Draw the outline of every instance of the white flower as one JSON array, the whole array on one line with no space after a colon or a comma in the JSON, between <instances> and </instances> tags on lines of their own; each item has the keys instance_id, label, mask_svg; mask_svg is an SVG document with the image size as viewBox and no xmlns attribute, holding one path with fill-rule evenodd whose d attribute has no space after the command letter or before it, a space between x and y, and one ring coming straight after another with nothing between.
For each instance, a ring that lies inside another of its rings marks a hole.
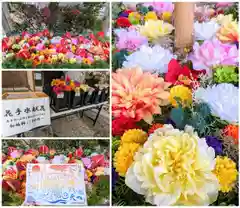
<instances>
[{"instance_id":1,"label":"white flower","mask_svg":"<svg viewBox=\"0 0 240 208\"><path fill-rule=\"evenodd\" d=\"M156 45L153 47L148 47L150 46L142 45L139 50L133 53L128 56L126 56L126 61L123 62L123 68L132 68L139 67L144 71L154 72L161 73L166 73L168 69L168 64L172 58L176 58L176 56L172 54L169 50L165 49L158 45Z\"/></svg>"},{"instance_id":2,"label":"white flower","mask_svg":"<svg viewBox=\"0 0 240 208\"><path fill-rule=\"evenodd\" d=\"M66 156L62 155L58 155L54 156L54 157L51 162L53 164L65 164L66 162Z\"/></svg>"},{"instance_id":3,"label":"white flower","mask_svg":"<svg viewBox=\"0 0 240 208\"><path fill-rule=\"evenodd\" d=\"M201 22L203 23L196 22L194 23L195 37L198 40L208 40L214 38L217 31L220 27L219 24L216 23L216 21L211 21L207 22Z\"/></svg>"},{"instance_id":4,"label":"white flower","mask_svg":"<svg viewBox=\"0 0 240 208\"><path fill-rule=\"evenodd\" d=\"M238 106L239 100L238 96L239 94L239 90L238 88L231 84L226 83L222 83L217 85L209 86L205 89L200 87L194 93L194 97L197 101L204 102L208 104L211 110L213 115L219 117L220 119L228 121L230 123L238 123Z\"/></svg>"},{"instance_id":5,"label":"white flower","mask_svg":"<svg viewBox=\"0 0 240 208\"><path fill-rule=\"evenodd\" d=\"M39 157L36 159L40 164L49 164L49 159L48 161L45 157L41 156L37 156Z\"/></svg>"},{"instance_id":6,"label":"white flower","mask_svg":"<svg viewBox=\"0 0 240 208\"><path fill-rule=\"evenodd\" d=\"M200 205L205 206L211 204L217 199L219 186L218 180L212 172L215 166L215 152L213 148L208 146L205 139L200 139L191 126L186 126L184 131L174 129L172 125L164 125L163 127L158 129L152 134L150 136L143 146L136 153L134 157L134 161L126 173L125 182L131 189L137 193L145 196L147 202L158 206L181 205Z\"/></svg>"}]
</instances>

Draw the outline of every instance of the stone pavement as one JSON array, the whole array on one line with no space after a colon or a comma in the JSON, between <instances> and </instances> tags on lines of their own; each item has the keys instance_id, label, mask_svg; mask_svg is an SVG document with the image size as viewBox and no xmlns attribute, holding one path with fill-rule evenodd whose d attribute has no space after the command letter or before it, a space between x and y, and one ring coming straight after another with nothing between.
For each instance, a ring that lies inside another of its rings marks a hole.
<instances>
[{"instance_id":1,"label":"stone pavement","mask_svg":"<svg viewBox=\"0 0 240 208\"><path fill-rule=\"evenodd\" d=\"M96 114L95 110L93 110L85 111L84 114L83 118L82 118L76 114L65 117L60 118L52 121L52 127L54 135L54 136L61 137L109 137L109 113L108 109L104 108L103 108L95 125L94 127L93 125L93 121L88 118L87 116L94 118ZM25 133L26 138L27 137L52 137L51 130L48 126L47 128L38 129Z\"/></svg>"}]
</instances>

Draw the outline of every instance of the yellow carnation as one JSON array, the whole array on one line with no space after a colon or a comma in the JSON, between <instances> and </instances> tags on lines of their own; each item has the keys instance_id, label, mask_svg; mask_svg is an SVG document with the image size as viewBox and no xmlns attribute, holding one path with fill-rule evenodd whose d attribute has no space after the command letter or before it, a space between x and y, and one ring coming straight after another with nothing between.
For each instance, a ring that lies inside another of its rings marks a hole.
<instances>
[{"instance_id":1,"label":"yellow carnation","mask_svg":"<svg viewBox=\"0 0 240 208\"><path fill-rule=\"evenodd\" d=\"M157 129L154 133L150 135L148 140L144 144L144 146L135 153L133 163L128 169L125 178L125 184L137 193L145 196L147 202L157 206L186 205L200 205L205 206L213 203L218 197L219 184L217 178L213 172L215 161L215 152L213 148L208 146L205 140L198 137L197 133L194 132L192 127L186 126L184 131L174 129L172 125L165 125L161 128Z\"/></svg>"},{"instance_id":2,"label":"yellow carnation","mask_svg":"<svg viewBox=\"0 0 240 208\"><path fill-rule=\"evenodd\" d=\"M171 24L167 23L166 23L162 20L147 20L143 26L139 26L139 30L141 34L142 35L150 39L150 40L154 40L160 37L166 36L172 32L174 28Z\"/></svg>"},{"instance_id":3,"label":"yellow carnation","mask_svg":"<svg viewBox=\"0 0 240 208\"><path fill-rule=\"evenodd\" d=\"M144 143L147 139L147 133L140 129L131 129L127 131L126 131L121 138L121 141L125 143L130 142L130 143L132 142L137 143L144 144Z\"/></svg>"},{"instance_id":4,"label":"yellow carnation","mask_svg":"<svg viewBox=\"0 0 240 208\"><path fill-rule=\"evenodd\" d=\"M180 85L178 85L173 87L172 87L170 91L170 100L171 104L175 107L179 106L178 105L175 98L181 99L181 101L180 101L183 106L189 106L192 102L192 93L190 89L188 87Z\"/></svg>"},{"instance_id":5,"label":"yellow carnation","mask_svg":"<svg viewBox=\"0 0 240 208\"><path fill-rule=\"evenodd\" d=\"M232 190L235 184L235 182L237 179L238 172L237 171L235 162L232 161L232 160L225 156L225 157L218 156L217 155L215 168L213 172L215 174L219 181L220 187L220 191L224 192L228 192Z\"/></svg>"},{"instance_id":6,"label":"yellow carnation","mask_svg":"<svg viewBox=\"0 0 240 208\"><path fill-rule=\"evenodd\" d=\"M158 18L155 12L153 11L151 11L147 13L144 18L146 20L144 21L153 20L158 20Z\"/></svg>"},{"instance_id":7,"label":"yellow carnation","mask_svg":"<svg viewBox=\"0 0 240 208\"><path fill-rule=\"evenodd\" d=\"M132 164L134 155L137 150L138 150L141 145L137 143L124 143L117 149L119 150L115 153L113 161L114 167L116 168L116 172L118 172L120 176L125 176L126 173L130 165Z\"/></svg>"}]
</instances>

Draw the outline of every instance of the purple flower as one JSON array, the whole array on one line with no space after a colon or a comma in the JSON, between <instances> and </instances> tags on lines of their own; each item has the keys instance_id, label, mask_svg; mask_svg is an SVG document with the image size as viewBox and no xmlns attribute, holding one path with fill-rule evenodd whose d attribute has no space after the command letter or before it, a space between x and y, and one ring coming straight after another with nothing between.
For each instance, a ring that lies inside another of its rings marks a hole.
<instances>
[{"instance_id":1,"label":"purple flower","mask_svg":"<svg viewBox=\"0 0 240 208\"><path fill-rule=\"evenodd\" d=\"M112 168L112 190L114 190L114 188L118 179L119 175L118 174L115 170L116 169Z\"/></svg>"},{"instance_id":2,"label":"purple flower","mask_svg":"<svg viewBox=\"0 0 240 208\"><path fill-rule=\"evenodd\" d=\"M124 17L128 18L129 14L129 12L127 11L123 11L121 12L120 12L118 16L120 17Z\"/></svg>"},{"instance_id":3,"label":"purple flower","mask_svg":"<svg viewBox=\"0 0 240 208\"><path fill-rule=\"evenodd\" d=\"M221 141L219 141L217 137L211 136L207 136L205 137L206 141L206 142L208 145L209 146L213 148L214 148L216 156L217 155L221 155L222 153L222 145Z\"/></svg>"},{"instance_id":4,"label":"purple flower","mask_svg":"<svg viewBox=\"0 0 240 208\"><path fill-rule=\"evenodd\" d=\"M234 66L238 64L238 50L236 46L237 45L224 44L219 41L219 40L215 39L213 40L207 40L201 45L200 45L196 42L193 47L194 51L194 52L189 55L188 59L192 61L194 70L200 70L205 69L210 76L212 73L212 68L219 65L232 65Z\"/></svg>"},{"instance_id":5,"label":"purple flower","mask_svg":"<svg viewBox=\"0 0 240 208\"><path fill-rule=\"evenodd\" d=\"M137 50L141 46L145 44L148 44L148 39L140 34L139 32L132 28L128 29L119 29L115 30L115 32L117 36L117 41L116 46L118 50L122 50L124 49L129 51L133 51Z\"/></svg>"}]
</instances>

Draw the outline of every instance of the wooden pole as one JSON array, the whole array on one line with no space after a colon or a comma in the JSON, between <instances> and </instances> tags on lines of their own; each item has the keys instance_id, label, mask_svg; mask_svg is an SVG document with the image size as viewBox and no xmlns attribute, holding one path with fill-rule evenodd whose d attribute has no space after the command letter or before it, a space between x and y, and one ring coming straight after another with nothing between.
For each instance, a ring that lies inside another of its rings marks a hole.
<instances>
[{"instance_id":1,"label":"wooden pole","mask_svg":"<svg viewBox=\"0 0 240 208\"><path fill-rule=\"evenodd\" d=\"M193 43L194 20L194 3L192 2L177 2L176 4L175 2L174 12L174 16L175 36L175 45L176 49L183 49L187 47L192 47Z\"/></svg>"},{"instance_id":2,"label":"wooden pole","mask_svg":"<svg viewBox=\"0 0 240 208\"><path fill-rule=\"evenodd\" d=\"M35 92L35 85L34 72L32 71L27 71L27 76L29 89L34 92Z\"/></svg>"}]
</instances>

